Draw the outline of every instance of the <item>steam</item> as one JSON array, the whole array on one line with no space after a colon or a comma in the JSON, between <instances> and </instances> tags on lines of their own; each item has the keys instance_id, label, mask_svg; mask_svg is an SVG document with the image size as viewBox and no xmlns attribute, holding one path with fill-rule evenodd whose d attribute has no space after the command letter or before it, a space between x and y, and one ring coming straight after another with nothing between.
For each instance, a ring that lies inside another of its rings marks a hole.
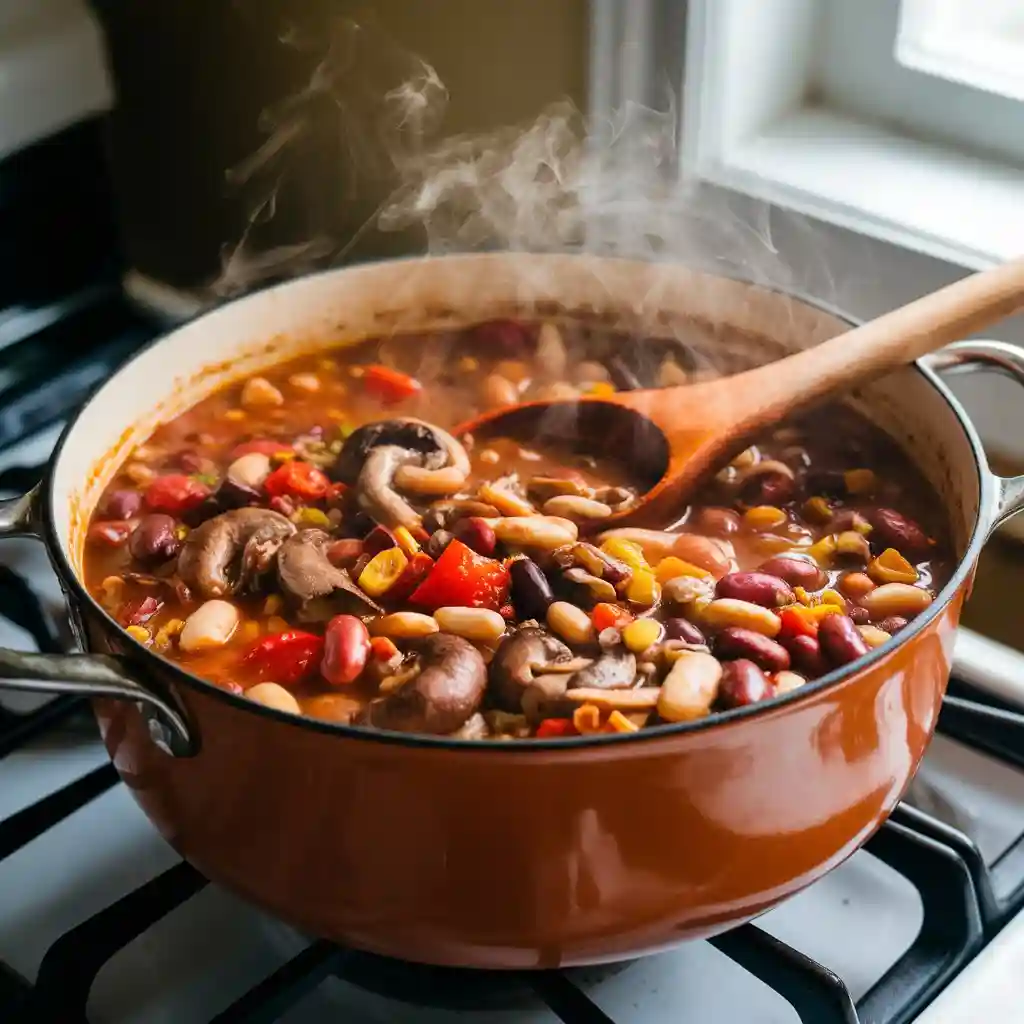
<instances>
[{"instance_id":1,"label":"steam","mask_svg":"<svg viewBox=\"0 0 1024 1024\"><path fill-rule=\"evenodd\" d=\"M806 222L761 203L705 187L680 160L679 117L675 99L668 94L660 110L633 103L599 124L583 116L568 100L551 105L531 123L474 136L442 137L448 92L433 67L399 47L378 30L344 20L334 26L328 49L303 89L263 115L261 126L268 138L253 155L228 172L228 184L256 193L242 238L224 250L222 272L213 289L217 295L233 295L263 281L341 262L367 232L418 229L423 233L425 250L432 254L486 250L578 252L684 263L694 268L741 277L766 286L804 290L832 299L834 282L821 275L822 260L804 262L819 278L798 280L774 243L775 229L785 216L788 237L806 235ZM312 223L304 236L289 244L261 250L259 230L273 220L298 166L331 152L337 160L335 193L306 204L331 214L358 195L360 179L386 183L387 196L370 218L346 238L327 237ZM315 41L292 30L282 40L284 44L308 51Z\"/></svg>"}]
</instances>

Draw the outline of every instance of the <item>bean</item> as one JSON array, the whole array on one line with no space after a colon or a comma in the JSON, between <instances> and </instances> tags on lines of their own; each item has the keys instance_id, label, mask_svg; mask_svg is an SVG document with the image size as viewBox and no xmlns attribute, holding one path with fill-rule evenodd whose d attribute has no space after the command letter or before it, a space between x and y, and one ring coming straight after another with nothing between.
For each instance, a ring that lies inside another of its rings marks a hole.
<instances>
[{"instance_id":1,"label":"bean","mask_svg":"<svg viewBox=\"0 0 1024 1024\"><path fill-rule=\"evenodd\" d=\"M719 537L727 537L737 533L740 527L740 518L738 514L730 509L707 507L699 510L694 524L704 533Z\"/></svg>"},{"instance_id":2,"label":"bean","mask_svg":"<svg viewBox=\"0 0 1024 1024\"><path fill-rule=\"evenodd\" d=\"M808 591L818 591L827 584L828 576L816 564L808 559L790 556L777 556L768 560L759 567L758 571L779 578L792 587L799 586Z\"/></svg>"},{"instance_id":3,"label":"bean","mask_svg":"<svg viewBox=\"0 0 1024 1024\"><path fill-rule=\"evenodd\" d=\"M724 576L718 581L715 592L717 598L729 598L748 602L770 608L780 607L794 602L795 598L792 590L784 581L777 577L763 572L736 572Z\"/></svg>"},{"instance_id":4,"label":"bean","mask_svg":"<svg viewBox=\"0 0 1024 1024\"><path fill-rule=\"evenodd\" d=\"M786 637L782 642L790 654L792 665L804 675L811 678L824 674L828 671L828 666L821 652L819 643L817 639L808 635L799 635L791 637Z\"/></svg>"},{"instance_id":5,"label":"bean","mask_svg":"<svg viewBox=\"0 0 1024 1024\"><path fill-rule=\"evenodd\" d=\"M515 404L519 401L519 393L514 383L506 377L492 372L485 378L482 385L482 400L488 408L499 408Z\"/></svg>"},{"instance_id":6,"label":"bean","mask_svg":"<svg viewBox=\"0 0 1024 1024\"><path fill-rule=\"evenodd\" d=\"M551 630L556 633L571 644L585 644L594 642L596 638L594 627L588 615L576 606L564 601L555 601L547 609L546 621Z\"/></svg>"},{"instance_id":7,"label":"bean","mask_svg":"<svg viewBox=\"0 0 1024 1024\"><path fill-rule=\"evenodd\" d=\"M229 602L217 599L207 601L191 614L185 622L179 637L179 646L184 651L192 652L224 646L231 638L239 624L240 614L237 608Z\"/></svg>"},{"instance_id":8,"label":"bean","mask_svg":"<svg viewBox=\"0 0 1024 1024\"><path fill-rule=\"evenodd\" d=\"M889 583L878 587L861 599L861 606L867 610L872 619L881 619L893 616L909 618L924 610L931 604L933 597L928 591L910 584L900 583Z\"/></svg>"},{"instance_id":9,"label":"bean","mask_svg":"<svg viewBox=\"0 0 1024 1024\"><path fill-rule=\"evenodd\" d=\"M485 519L478 517L471 517L457 521L453 531L454 537L479 554L488 557L494 554L497 542L495 531Z\"/></svg>"},{"instance_id":10,"label":"bean","mask_svg":"<svg viewBox=\"0 0 1024 1024\"><path fill-rule=\"evenodd\" d=\"M505 633L505 621L499 613L482 608L444 607L435 610L434 617L442 632L453 634L475 642L484 643L494 643Z\"/></svg>"},{"instance_id":11,"label":"bean","mask_svg":"<svg viewBox=\"0 0 1024 1024\"><path fill-rule=\"evenodd\" d=\"M722 664L711 655L698 652L683 652L677 658L662 684L657 706L658 713L663 720L670 722L692 721L704 716L708 713L718 694L723 672Z\"/></svg>"},{"instance_id":12,"label":"bean","mask_svg":"<svg viewBox=\"0 0 1024 1024\"><path fill-rule=\"evenodd\" d=\"M683 618L674 617L666 620L664 624L666 640L676 640L695 645L706 643L705 637L699 627Z\"/></svg>"},{"instance_id":13,"label":"bean","mask_svg":"<svg viewBox=\"0 0 1024 1024\"><path fill-rule=\"evenodd\" d=\"M669 553L710 572L716 579L729 572L731 565L732 547L730 543L691 533L678 534Z\"/></svg>"},{"instance_id":14,"label":"bean","mask_svg":"<svg viewBox=\"0 0 1024 1024\"><path fill-rule=\"evenodd\" d=\"M661 691L659 687L641 687L629 690L614 690L591 687L580 687L566 691L565 698L574 703L587 703L594 704L601 709L648 710L657 707Z\"/></svg>"},{"instance_id":15,"label":"bean","mask_svg":"<svg viewBox=\"0 0 1024 1024\"><path fill-rule=\"evenodd\" d=\"M322 677L331 685L346 685L355 681L363 671L371 651L370 637L367 628L359 618L351 615L336 615L327 623L324 638L324 650L320 668Z\"/></svg>"},{"instance_id":16,"label":"bean","mask_svg":"<svg viewBox=\"0 0 1024 1024\"><path fill-rule=\"evenodd\" d=\"M331 564L341 568L347 568L354 564L364 553L364 544L362 540L355 538L345 538L334 542L326 550L327 557Z\"/></svg>"},{"instance_id":17,"label":"bean","mask_svg":"<svg viewBox=\"0 0 1024 1024\"><path fill-rule=\"evenodd\" d=\"M867 563L871 556L870 546L866 537L857 531L852 530L839 533L836 537L836 554L849 557L864 563Z\"/></svg>"},{"instance_id":18,"label":"bean","mask_svg":"<svg viewBox=\"0 0 1024 1024\"><path fill-rule=\"evenodd\" d=\"M457 493L466 483L467 475L461 467L452 465L433 470L415 466L402 466L395 472L394 484L401 490L415 494L433 496L445 496Z\"/></svg>"},{"instance_id":19,"label":"bean","mask_svg":"<svg viewBox=\"0 0 1024 1024\"><path fill-rule=\"evenodd\" d=\"M568 495L552 497L544 504L543 509L545 514L563 517L579 523L600 520L606 518L613 512L610 506L601 502L584 497Z\"/></svg>"},{"instance_id":20,"label":"bean","mask_svg":"<svg viewBox=\"0 0 1024 1024\"><path fill-rule=\"evenodd\" d=\"M789 671L783 671L778 673L774 677L774 687L776 695L792 692L806 684L806 679L799 674Z\"/></svg>"},{"instance_id":21,"label":"bean","mask_svg":"<svg viewBox=\"0 0 1024 1024\"><path fill-rule=\"evenodd\" d=\"M582 361L573 372L573 379L580 384L590 384L607 382L610 376L603 364L595 361Z\"/></svg>"},{"instance_id":22,"label":"bean","mask_svg":"<svg viewBox=\"0 0 1024 1024\"><path fill-rule=\"evenodd\" d=\"M299 373L289 376L288 381L291 386L295 389L309 393L313 393L321 390L321 381L315 374L307 373Z\"/></svg>"},{"instance_id":23,"label":"bean","mask_svg":"<svg viewBox=\"0 0 1024 1024\"><path fill-rule=\"evenodd\" d=\"M878 623L878 627L890 634L895 634L907 626L908 622L907 618L900 616L888 616Z\"/></svg>"},{"instance_id":24,"label":"bean","mask_svg":"<svg viewBox=\"0 0 1024 1024\"><path fill-rule=\"evenodd\" d=\"M827 659L834 665L839 666L850 663L868 652L869 648L867 643L858 631L852 619L844 615L830 615L823 619L819 625L818 637L820 648Z\"/></svg>"},{"instance_id":25,"label":"bean","mask_svg":"<svg viewBox=\"0 0 1024 1024\"><path fill-rule=\"evenodd\" d=\"M226 478L234 484L258 493L264 482L271 472L271 460L266 454L258 452L251 452L240 457L231 463L226 472Z\"/></svg>"},{"instance_id":26,"label":"bean","mask_svg":"<svg viewBox=\"0 0 1024 1024\"><path fill-rule=\"evenodd\" d=\"M494 521L491 525L498 539L504 543L529 548L533 547L544 550L553 550L576 541L578 534L577 526L562 518L548 518L537 516L511 516Z\"/></svg>"},{"instance_id":27,"label":"bean","mask_svg":"<svg viewBox=\"0 0 1024 1024\"><path fill-rule=\"evenodd\" d=\"M454 534L444 529L437 529L431 536L426 546L426 553L433 559L437 560L454 538Z\"/></svg>"},{"instance_id":28,"label":"bean","mask_svg":"<svg viewBox=\"0 0 1024 1024\"><path fill-rule=\"evenodd\" d=\"M488 483L480 487L478 493L481 500L495 507L502 515L512 517L524 517L532 515L535 510L531 504L504 486Z\"/></svg>"},{"instance_id":29,"label":"bean","mask_svg":"<svg viewBox=\"0 0 1024 1024\"><path fill-rule=\"evenodd\" d=\"M702 599L710 599L714 593L711 581L691 576L680 576L666 581L663 586L663 595L670 602L683 606L690 605Z\"/></svg>"},{"instance_id":30,"label":"bean","mask_svg":"<svg viewBox=\"0 0 1024 1024\"><path fill-rule=\"evenodd\" d=\"M866 609L856 606L847 608L847 615L858 625L863 625L870 622L870 615Z\"/></svg>"},{"instance_id":31,"label":"bean","mask_svg":"<svg viewBox=\"0 0 1024 1024\"><path fill-rule=\"evenodd\" d=\"M142 505L142 496L139 492L126 489L120 489L112 492L106 499L103 506L103 514L112 520L127 520L138 514Z\"/></svg>"},{"instance_id":32,"label":"bean","mask_svg":"<svg viewBox=\"0 0 1024 1024\"><path fill-rule=\"evenodd\" d=\"M143 517L129 539L129 549L133 557L141 562L150 563L166 561L175 556L181 548L181 541L177 535L178 524L174 518L166 514L154 513Z\"/></svg>"},{"instance_id":33,"label":"bean","mask_svg":"<svg viewBox=\"0 0 1024 1024\"><path fill-rule=\"evenodd\" d=\"M285 396L276 387L263 377L256 376L247 380L242 389L240 399L241 406L245 409L256 409L273 407L283 405Z\"/></svg>"},{"instance_id":34,"label":"bean","mask_svg":"<svg viewBox=\"0 0 1024 1024\"><path fill-rule=\"evenodd\" d=\"M845 497L847 493L846 479L843 471L833 470L819 470L807 474L806 483L808 492L817 495L822 495L826 497L839 498Z\"/></svg>"},{"instance_id":35,"label":"bean","mask_svg":"<svg viewBox=\"0 0 1024 1024\"><path fill-rule=\"evenodd\" d=\"M716 636L714 646L714 654L722 660L745 659L753 662L766 672L779 672L788 669L790 665L790 655L782 645L760 633L739 627L727 627Z\"/></svg>"},{"instance_id":36,"label":"bean","mask_svg":"<svg viewBox=\"0 0 1024 1024\"><path fill-rule=\"evenodd\" d=\"M729 598L713 600L702 612L703 619L712 629L722 629L732 625L754 630L769 637L775 637L782 626L778 615L763 606L750 602Z\"/></svg>"},{"instance_id":37,"label":"bean","mask_svg":"<svg viewBox=\"0 0 1024 1024\"><path fill-rule=\"evenodd\" d=\"M874 589L876 585L866 573L860 572L847 572L837 582L837 589L845 596L853 600L861 598Z\"/></svg>"},{"instance_id":38,"label":"bean","mask_svg":"<svg viewBox=\"0 0 1024 1024\"><path fill-rule=\"evenodd\" d=\"M891 638L889 633L873 625L867 624L862 624L858 626L858 631L869 647L873 649L882 645Z\"/></svg>"},{"instance_id":39,"label":"bean","mask_svg":"<svg viewBox=\"0 0 1024 1024\"><path fill-rule=\"evenodd\" d=\"M195 508L186 511L203 512L199 516L189 517L190 525L198 525L207 518L211 518L223 511L261 504L263 497L260 491L226 477L218 488L216 494ZM278 501L288 501L290 510L286 515L290 515L296 510L291 498L282 495L271 499L271 507ZM209 506L212 511L210 516L205 516L205 506Z\"/></svg>"},{"instance_id":40,"label":"bean","mask_svg":"<svg viewBox=\"0 0 1024 1024\"><path fill-rule=\"evenodd\" d=\"M413 612L397 612L374 619L369 626L370 632L375 636L381 636L397 639L407 639L420 638L431 635L439 631L439 623L435 618L429 615Z\"/></svg>"},{"instance_id":41,"label":"bean","mask_svg":"<svg viewBox=\"0 0 1024 1024\"><path fill-rule=\"evenodd\" d=\"M773 692L771 683L758 665L746 658L728 662L724 665L717 698L724 708L735 708L747 706L769 698Z\"/></svg>"},{"instance_id":42,"label":"bean","mask_svg":"<svg viewBox=\"0 0 1024 1024\"><path fill-rule=\"evenodd\" d=\"M245 697L254 702L276 710L292 714L300 714L301 708L295 697L287 690L278 684L271 682L264 682L256 685L245 691Z\"/></svg>"},{"instance_id":43,"label":"bean","mask_svg":"<svg viewBox=\"0 0 1024 1024\"><path fill-rule=\"evenodd\" d=\"M624 627L622 631L622 640L626 647L635 654L640 654L659 641L663 632L662 626L657 620L650 618L641 618L635 620Z\"/></svg>"},{"instance_id":44,"label":"bean","mask_svg":"<svg viewBox=\"0 0 1024 1024\"><path fill-rule=\"evenodd\" d=\"M926 554L929 549L928 537L916 522L889 508L877 508L867 516L874 529L871 539L879 548L894 547L906 557Z\"/></svg>"}]
</instances>

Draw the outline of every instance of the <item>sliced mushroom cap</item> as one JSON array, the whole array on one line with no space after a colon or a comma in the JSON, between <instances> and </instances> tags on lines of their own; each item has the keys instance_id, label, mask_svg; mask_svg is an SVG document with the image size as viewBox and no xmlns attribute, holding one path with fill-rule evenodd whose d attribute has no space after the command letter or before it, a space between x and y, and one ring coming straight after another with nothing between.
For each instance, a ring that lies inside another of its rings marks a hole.
<instances>
[{"instance_id":1,"label":"sliced mushroom cap","mask_svg":"<svg viewBox=\"0 0 1024 1024\"><path fill-rule=\"evenodd\" d=\"M424 457L419 452L394 446L384 446L373 449L367 458L356 483L356 496L359 507L377 523L391 529L399 527L414 529L421 525L422 518L403 497L394 490L393 480L398 468L411 465L421 465Z\"/></svg>"},{"instance_id":2,"label":"sliced mushroom cap","mask_svg":"<svg viewBox=\"0 0 1024 1024\"><path fill-rule=\"evenodd\" d=\"M191 588L205 598L222 598L252 587L259 576L268 570L275 555L285 540L295 534L295 526L284 516L271 510L258 508L241 508L226 512L206 521L190 533L184 544L177 563L177 575Z\"/></svg>"},{"instance_id":3,"label":"sliced mushroom cap","mask_svg":"<svg viewBox=\"0 0 1024 1024\"><path fill-rule=\"evenodd\" d=\"M524 693L534 682L536 675L548 671L560 662L569 662L574 656L565 644L540 627L524 627L501 642L490 664L490 690L496 705L506 711L521 712Z\"/></svg>"},{"instance_id":4,"label":"sliced mushroom cap","mask_svg":"<svg viewBox=\"0 0 1024 1024\"><path fill-rule=\"evenodd\" d=\"M400 731L446 735L460 729L479 710L487 684L487 667L481 654L470 642L454 635L435 634L420 641L420 671L411 681L385 696L372 701L354 718L354 724Z\"/></svg>"},{"instance_id":5,"label":"sliced mushroom cap","mask_svg":"<svg viewBox=\"0 0 1024 1024\"><path fill-rule=\"evenodd\" d=\"M607 651L589 665L574 673L568 682L567 691L580 688L605 690L630 688L635 681L637 668L635 655L621 645Z\"/></svg>"},{"instance_id":6,"label":"sliced mushroom cap","mask_svg":"<svg viewBox=\"0 0 1024 1024\"><path fill-rule=\"evenodd\" d=\"M337 480L350 485L355 484L372 449L387 446L392 446L419 453L423 458L421 465L428 469L437 469L455 461L457 451L465 461L465 468L468 473L469 463L464 450L449 434L430 424L414 418L396 418L363 425L354 431L346 440L331 473ZM449 449L449 440L456 451Z\"/></svg>"},{"instance_id":7,"label":"sliced mushroom cap","mask_svg":"<svg viewBox=\"0 0 1024 1024\"><path fill-rule=\"evenodd\" d=\"M280 548L277 559L278 580L282 590L298 607L298 616L306 621L322 621L340 613L352 613L357 615L374 614L381 612L381 608L357 587L346 570L334 566L327 557L327 549L333 541L329 534L319 529L308 529L293 535Z\"/></svg>"}]
</instances>

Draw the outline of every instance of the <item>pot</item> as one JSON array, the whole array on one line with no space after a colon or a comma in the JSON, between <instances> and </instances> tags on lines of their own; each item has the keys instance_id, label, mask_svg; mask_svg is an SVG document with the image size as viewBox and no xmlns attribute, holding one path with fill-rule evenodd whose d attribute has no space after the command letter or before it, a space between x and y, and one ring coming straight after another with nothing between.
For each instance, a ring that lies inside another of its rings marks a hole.
<instances>
[{"instance_id":1,"label":"pot","mask_svg":"<svg viewBox=\"0 0 1024 1024\"><path fill-rule=\"evenodd\" d=\"M973 426L936 374L947 367L996 368L1024 380L1024 359L1013 347L993 342L962 343L852 395L849 399L913 454L947 508L960 563L928 611L863 660L788 695L694 723L661 727L630 735L500 744L368 731L279 713L209 685L132 640L90 596L80 581L87 518L118 463L153 427L227 382L299 353L397 329L440 328L525 311L625 317L656 333L712 323L720 349L739 361L752 349L779 352L821 340L848 327L837 315L781 294L671 266L549 255L484 255L364 265L300 279L223 306L156 342L129 361L100 388L63 433L43 485L0 508L0 533L40 536L63 584L78 639L88 654L57 656L0 651L2 685L88 695L112 761L134 797L168 842L206 876L304 931L372 952L435 964L498 968L544 968L622 959L735 927L810 884L861 846L892 810L913 775L934 730L951 665L954 632L982 544L996 525L1024 505L1024 478L1002 479L990 473Z\"/></svg>"}]
</instances>

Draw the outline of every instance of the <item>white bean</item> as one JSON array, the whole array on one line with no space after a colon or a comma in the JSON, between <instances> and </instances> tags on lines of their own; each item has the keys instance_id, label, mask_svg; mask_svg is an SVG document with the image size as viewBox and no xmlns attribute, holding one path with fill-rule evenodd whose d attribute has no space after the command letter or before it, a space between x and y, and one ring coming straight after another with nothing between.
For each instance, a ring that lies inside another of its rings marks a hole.
<instances>
[{"instance_id":1,"label":"white bean","mask_svg":"<svg viewBox=\"0 0 1024 1024\"><path fill-rule=\"evenodd\" d=\"M723 669L718 660L711 655L698 652L683 652L676 660L662 684L657 707L659 715L667 721L674 722L690 721L702 717L708 713L717 695Z\"/></svg>"},{"instance_id":2,"label":"white bean","mask_svg":"<svg viewBox=\"0 0 1024 1024\"><path fill-rule=\"evenodd\" d=\"M483 400L489 408L498 408L515 404L519 401L519 394L518 390L513 382L500 374L492 373L485 378L482 387Z\"/></svg>"},{"instance_id":3,"label":"white bean","mask_svg":"<svg viewBox=\"0 0 1024 1024\"><path fill-rule=\"evenodd\" d=\"M805 685L806 681L805 677L797 673L790 671L779 671L774 677L775 694L779 695L793 691Z\"/></svg>"},{"instance_id":4,"label":"white bean","mask_svg":"<svg viewBox=\"0 0 1024 1024\"><path fill-rule=\"evenodd\" d=\"M533 505L504 488L489 483L481 486L478 492L479 499L491 505L505 516L529 516L535 511Z\"/></svg>"},{"instance_id":5,"label":"white bean","mask_svg":"<svg viewBox=\"0 0 1024 1024\"><path fill-rule=\"evenodd\" d=\"M552 550L575 542L578 536L578 528L568 521L560 518L553 521L549 518L537 516L527 517L510 517L488 520L495 532L497 538L504 543L525 548L537 548L545 550Z\"/></svg>"},{"instance_id":6,"label":"white bean","mask_svg":"<svg viewBox=\"0 0 1024 1024\"><path fill-rule=\"evenodd\" d=\"M240 398L240 403L243 408L250 409L278 406L284 404L284 398L280 390L263 377L256 376L247 380L243 386Z\"/></svg>"},{"instance_id":7,"label":"white bean","mask_svg":"<svg viewBox=\"0 0 1024 1024\"><path fill-rule=\"evenodd\" d=\"M264 682L253 686L245 692L246 698L264 706L272 708L276 710L293 714L300 714L301 710L297 700L288 690L278 684L271 682Z\"/></svg>"},{"instance_id":8,"label":"white bean","mask_svg":"<svg viewBox=\"0 0 1024 1024\"><path fill-rule=\"evenodd\" d=\"M466 482L468 475L455 466L448 466L433 470L412 466L403 466L398 469L394 477L394 481L399 490L419 494L437 496L445 496L459 492Z\"/></svg>"},{"instance_id":9,"label":"white bean","mask_svg":"<svg viewBox=\"0 0 1024 1024\"><path fill-rule=\"evenodd\" d=\"M230 602L218 599L212 599L207 601L188 617L179 637L179 645L182 650L190 652L224 646L231 638L239 624L240 618L238 609Z\"/></svg>"},{"instance_id":10,"label":"white bean","mask_svg":"<svg viewBox=\"0 0 1024 1024\"><path fill-rule=\"evenodd\" d=\"M861 598L860 603L875 620L891 616L912 617L927 608L933 602L933 596L926 590L906 583L888 583L876 588Z\"/></svg>"},{"instance_id":11,"label":"white bean","mask_svg":"<svg viewBox=\"0 0 1024 1024\"><path fill-rule=\"evenodd\" d=\"M549 499L543 506L543 510L546 514L566 518L575 522L583 522L604 519L611 515L612 511L611 507L601 502L584 497L571 495L561 495Z\"/></svg>"},{"instance_id":12,"label":"white bean","mask_svg":"<svg viewBox=\"0 0 1024 1024\"><path fill-rule=\"evenodd\" d=\"M595 630L590 618L583 610L570 603L562 601L556 601L549 606L547 613L547 625L556 633L572 644L583 644L593 642L596 638Z\"/></svg>"},{"instance_id":13,"label":"white bean","mask_svg":"<svg viewBox=\"0 0 1024 1024\"><path fill-rule=\"evenodd\" d=\"M271 472L271 460L266 454L253 452L242 456L232 462L226 472L227 479L238 485L256 490L260 488Z\"/></svg>"},{"instance_id":14,"label":"white bean","mask_svg":"<svg viewBox=\"0 0 1024 1024\"><path fill-rule=\"evenodd\" d=\"M414 612L397 612L374 619L369 624L369 632L376 636L384 636L395 639L403 639L420 638L431 635L439 630L438 623L432 616Z\"/></svg>"},{"instance_id":15,"label":"white bean","mask_svg":"<svg viewBox=\"0 0 1024 1024\"><path fill-rule=\"evenodd\" d=\"M781 629L781 619L772 611L754 603L730 598L722 598L713 601L702 611L701 618L704 623L715 629L719 629L733 626L752 630L768 637L775 637Z\"/></svg>"},{"instance_id":16,"label":"white bean","mask_svg":"<svg viewBox=\"0 0 1024 1024\"><path fill-rule=\"evenodd\" d=\"M505 632L505 621L501 615L488 609L459 607L439 607L434 613L434 617L442 632L453 634L476 642L491 643L500 638Z\"/></svg>"}]
</instances>

